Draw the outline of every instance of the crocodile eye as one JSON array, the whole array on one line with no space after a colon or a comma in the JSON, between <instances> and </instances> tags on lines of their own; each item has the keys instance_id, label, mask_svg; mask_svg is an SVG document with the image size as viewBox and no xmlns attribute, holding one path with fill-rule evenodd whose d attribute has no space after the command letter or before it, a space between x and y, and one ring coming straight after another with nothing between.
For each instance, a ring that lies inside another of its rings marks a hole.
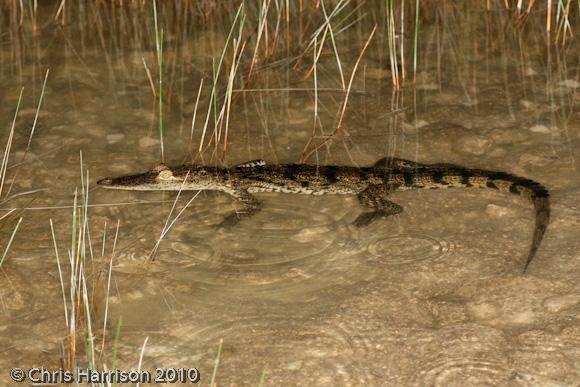
<instances>
[{"instance_id":1,"label":"crocodile eye","mask_svg":"<svg viewBox=\"0 0 580 387\"><path fill-rule=\"evenodd\" d=\"M173 180L174 178L174 176L171 170L167 169L163 169L165 170L160 171L157 177L158 180Z\"/></svg>"},{"instance_id":2,"label":"crocodile eye","mask_svg":"<svg viewBox=\"0 0 580 387\"><path fill-rule=\"evenodd\" d=\"M169 168L168 166L162 163L161 163L154 168L153 169L154 172L160 172L166 170L170 169Z\"/></svg>"}]
</instances>

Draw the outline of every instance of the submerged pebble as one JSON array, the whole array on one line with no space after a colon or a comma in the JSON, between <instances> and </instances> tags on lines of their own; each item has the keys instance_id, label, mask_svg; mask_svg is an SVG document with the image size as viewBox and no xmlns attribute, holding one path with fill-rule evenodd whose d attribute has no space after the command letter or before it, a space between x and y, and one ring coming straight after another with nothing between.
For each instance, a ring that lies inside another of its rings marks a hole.
<instances>
[{"instance_id":1,"label":"submerged pebble","mask_svg":"<svg viewBox=\"0 0 580 387\"><path fill-rule=\"evenodd\" d=\"M125 138L125 134L120 133L116 133L114 134L108 134L106 137L107 140L109 144L112 144L120 141L124 139Z\"/></svg>"},{"instance_id":2,"label":"submerged pebble","mask_svg":"<svg viewBox=\"0 0 580 387\"><path fill-rule=\"evenodd\" d=\"M414 122L403 122L402 127L403 133L408 134L413 134L417 133L417 130L422 128L428 125L428 122L424 120L419 119Z\"/></svg>"},{"instance_id":3,"label":"submerged pebble","mask_svg":"<svg viewBox=\"0 0 580 387\"><path fill-rule=\"evenodd\" d=\"M486 208L486 213L492 216L497 217L503 217L509 215L513 212L513 209L508 208L506 207L493 204L488 204Z\"/></svg>"},{"instance_id":4,"label":"submerged pebble","mask_svg":"<svg viewBox=\"0 0 580 387\"><path fill-rule=\"evenodd\" d=\"M384 79L390 76L390 71L387 70L383 68L377 67L370 67L365 70L365 74L367 78L381 80L379 79Z\"/></svg>"},{"instance_id":5,"label":"submerged pebble","mask_svg":"<svg viewBox=\"0 0 580 387\"><path fill-rule=\"evenodd\" d=\"M285 368L289 370L299 370L302 366L302 361L300 360L298 361L292 362L287 364Z\"/></svg>"},{"instance_id":6,"label":"submerged pebble","mask_svg":"<svg viewBox=\"0 0 580 387\"><path fill-rule=\"evenodd\" d=\"M505 157L508 153L508 152L506 149L497 147L494 147L488 154L489 157L497 158L501 158Z\"/></svg>"},{"instance_id":7,"label":"submerged pebble","mask_svg":"<svg viewBox=\"0 0 580 387\"><path fill-rule=\"evenodd\" d=\"M288 125L293 126L299 126L306 125L312 122L313 118L313 115L305 114L306 109L301 110L289 108L287 114L287 121ZM294 132L291 133L294 135Z\"/></svg>"},{"instance_id":8,"label":"submerged pebble","mask_svg":"<svg viewBox=\"0 0 580 387\"><path fill-rule=\"evenodd\" d=\"M552 130L546 126L541 124L536 124L538 125L534 125L528 129L531 130L529 131L536 133L551 133Z\"/></svg>"},{"instance_id":9,"label":"submerged pebble","mask_svg":"<svg viewBox=\"0 0 580 387\"><path fill-rule=\"evenodd\" d=\"M328 227L321 226L323 227L306 227L302 229L295 234L289 238L300 243L304 243L309 242L316 238L321 238L319 237L331 231Z\"/></svg>"},{"instance_id":10,"label":"submerged pebble","mask_svg":"<svg viewBox=\"0 0 580 387\"><path fill-rule=\"evenodd\" d=\"M544 308L550 312L557 313L565 309L578 305L580 302L580 294L568 294L561 296L554 296L544 299L543 304Z\"/></svg>"},{"instance_id":11,"label":"submerged pebble","mask_svg":"<svg viewBox=\"0 0 580 387\"><path fill-rule=\"evenodd\" d=\"M561 86L569 88L573 88L575 89L580 87L580 82L576 80L572 79L568 79L558 83L559 86Z\"/></svg>"},{"instance_id":12,"label":"submerged pebble","mask_svg":"<svg viewBox=\"0 0 580 387\"><path fill-rule=\"evenodd\" d=\"M487 302L476 302L468 304L468 310L470 315L476 320L495 326L517 326L533 324L538 321L538 316L531 307L528 307L524 305L519 305L519 308L515 310L510 307L493 302L485 301Z\"/></svg>"},{"instance_id":13,"label":"submerged pebble","mask_svg":"<svg viewBox=\"0 0 580 387\"><path fill-rule=\"evenodd\" d=\"M467 135L460 138L456 141L457 150L462 153L473 155L484 155L491 144L491 141L487 137L475 135Z\"/></svg>"},{"instance_id":14,"label":"submerged pebble","mask_svg":"<svg viewBox=\"0 0 580 387\"><path fill-rule=\"evenodd\" d=\"M522 99L521 101L520 99L520 105L526 109L529 110L534 110L538 108L538 105L535 103L531 101Z\"/></svg>"},{"instance_id":15,"label":"submerged pebble","mask_svg":"<svg viewBox=\"0 0 580 387\"><path fill-rule=\"evenodd\" d=\"M155 138L147 136L139 139L139 146L144 148L146 147L150 147L155 146L159 144L159 140Z\"/></svg>"},{"instance_id":16,"label":"submerged pebble","mask_svg":"<svg viewBox=\"0 0 580 387\"><path fill-rule=\"evenodd\" d=\"M417 90L430 91L436 91L440 89L440 87L438 84L434 83L425 83L421 84L418 84L417 86Z\"/></svg>"},{"instance_id":17,"label":"submerged pebble","mask_svg":"<svg viewBox=\"0 0 580 387\"><path fill-rule=\"evenodd\" d=\"M542 167L548 164L550 160L546 157L544 156L540 156L533 154L529 154L527 153L520 156L519 163L520 166L530 165L535 166Z\"/></svg>"},{"instance_id":18,"label":"submerged pebble","mask_svg":"<svg viewBox=\"0 0 580 387\"><path fill-rule=\"evenodd\" d=\"M472 303L468 305L468 309L470 313L475 319L480 320L490 320L495 319L500 316L501 312L501 307L495 303L489 302L481 302L477 303Z\"/></svg>"},{"instance_id":19,"label":"submerged pebble","mask_svg":"<svg viewBox=\"0 0 580 387\"><path fill-rule=\"evenodd\" d=\"M490 132L490 137L495 144L502 145L512 145L518 142L522 142L528 139L530 136L527 132L517 129L519 128L509 127L511 128L500 129L496 129Z\"/></svg>"}]
</instances>

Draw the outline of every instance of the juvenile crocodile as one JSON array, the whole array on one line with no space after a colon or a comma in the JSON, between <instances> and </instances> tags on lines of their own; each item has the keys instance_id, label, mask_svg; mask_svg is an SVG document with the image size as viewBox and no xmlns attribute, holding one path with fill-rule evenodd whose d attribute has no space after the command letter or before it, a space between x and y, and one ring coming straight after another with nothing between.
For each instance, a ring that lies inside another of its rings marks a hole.
<instances>
[{"instance_id":1,"label":"juvenile crocodile","mask_svg":"<svg viewBox=\"0 0 580 387\"><path fill-rule=\"evenodd\" d=\"M403 207L387 199L389 193L396 190L468 187L489 188L522 196L533 204L535 211L535 228L532 242L524 268L524 272L534 258L549 223L550 207L548 190L538 182L503 172L466 168L451 164L422 164L399 158L382 158L373 167L321 166L301 164L271 165L262 160L255 160L227 168L190 165L171 167L162 164L145 173L99 180L98 184L106 188L144 191L213 190L225 192L237 200L243 206L240 210L226 217L220 226L231 226L259 211L262 204L251 194L259 192L275 192L316 195L335 194L357 195L361 205L369 210L358 216L354 222L355 226L365 226L375 220L400 213Z\"/></svg>"}]
</instances>

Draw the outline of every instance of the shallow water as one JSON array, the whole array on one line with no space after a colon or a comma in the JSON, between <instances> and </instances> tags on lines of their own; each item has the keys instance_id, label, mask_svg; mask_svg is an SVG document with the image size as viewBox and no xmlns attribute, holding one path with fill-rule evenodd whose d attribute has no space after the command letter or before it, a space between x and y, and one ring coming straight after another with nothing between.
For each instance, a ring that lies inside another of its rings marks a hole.
<instances>
[{"instance_id":1,"label":"shallow water","mask_svg":"<svg viewBox=\"0 0 580 387\"><path fill-rule=\"evenodd\" d=\"M416 91L409 87L399 94L392 92L384 25L377 32L356 73L339 137L319 149L307 162L365 166L388 154L425 163L447 162L470 167L505 171L539 181L551 191L552 221L538 253L525 276L521 272L532 236L534 220L531 205L521 198L490 190L436 190L396 192L390 198L404 207L404 213L361 229L351 225L361 210L355 197L260 194L263 211L228 231L212 228L235 207L223 194L202 193L191 203L161 242L154 261L148 258L170 212L176 194L109 191L94 187L98 178L150 169L160 160L155 101L143 65L144 59L156 78L152 10L89 8L78 12L92 23L72 22L63 32L50 20L56 9L48 7L41 34L15 33L7 18L0 48L2 90L0 112L6 139L21 86L26 87L16 128L11 164L19 163L24 154L45 70L50 68L45 97L29 152L16 178L11 193L45 189L4 203L3 210L24 207L23 221L0 273L0 369L61 366L61 346L66 336L62 296L49 220L53 222L61 259L65 261L71 240L73 194L81 183L80 149L85 176L90 180L89 232L92 255L89 287L105 282L118 220L120 224L114 256L108 315L108 347L98 362L111 365L116 322L122 320L116 365L123 369L136 369L144 340L143 369L198 367L203 385L209 385L221 339L222 343L216 381L218 385L293 385L480 385L571 386L580 384L580 253L580 175L575 161L579 148L579 47L575 41L565 50L545 45L540 15L521 34L509 27L511 20L498 10L488 22L483 11L450 6L425 16L421 39ZM315 145L335 129L344 98L339 72L329 44L317 67L318 96L312 78L303 79L313 59L306 57L295 66L293 44L271 57L276 66L262 68L231 102L227 157L219 161L224 132L217 148L213 143L197 160L228 165L261 157L271 163L298 162L312 134L314 118L318 112ZM188 144L198 85L204 81L191 149L198 150L211 90L212 57L220 56L234 14L225 12L226 22L179 21L188 27L172 28L169 13L160 19L167 24L164 135L165 160L171 164L191 160ZM336 38L347 81L357 57L374 24L370 16ZM105 295L94 290L94 324L102 328ZM8 241L17 215L5 221L0 240ZM250 43L239 71L247 75L254 46ZM195 193L183 193L177 208L181 208ZM369 14L381 13L379 4L367 4ZM308 34L290 30L288 41ZM119 22L107 30L106 17Z\"/></svg>"}]
</instances>

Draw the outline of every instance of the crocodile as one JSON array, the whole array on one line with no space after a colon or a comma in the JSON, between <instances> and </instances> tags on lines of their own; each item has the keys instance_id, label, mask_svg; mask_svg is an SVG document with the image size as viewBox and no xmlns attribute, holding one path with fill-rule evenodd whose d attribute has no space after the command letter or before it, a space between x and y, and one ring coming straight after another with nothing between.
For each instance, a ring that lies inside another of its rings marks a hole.
<instances>
[{"instance_id":1,"label":"crocodile","mask_svg":"<svg viewBox=\"0 0 580 387\"><path fill-rule=\"evenodd\" d=\"M249 161L230 168L190 164L172 167L162 164L147 172L99 180L97 184L105 188L114 189L146 191L214 190L227 193L241 204L241 209L225 217L218 227L230 227L260 211L261 204L252 193L271 192L316 195L334 194L341 195L357 195L360 203L366 210L353 221L356 227L366 226L377 219L384 218L401 213L404 208L388 199L390 192L398 190L468 187L487 188L519 195L533 204L535 212L535 225L532 242L524 267L524 274L537 252L549 223L550 217L549 192L543 185L535 181L504 172L470 168L445 163L433 164L424 164L400 158L388 157L380 160L370 167L335 166L331 165L323 166L303 164L269 164L262 160Z\"/></svg>"}]
</instances>

